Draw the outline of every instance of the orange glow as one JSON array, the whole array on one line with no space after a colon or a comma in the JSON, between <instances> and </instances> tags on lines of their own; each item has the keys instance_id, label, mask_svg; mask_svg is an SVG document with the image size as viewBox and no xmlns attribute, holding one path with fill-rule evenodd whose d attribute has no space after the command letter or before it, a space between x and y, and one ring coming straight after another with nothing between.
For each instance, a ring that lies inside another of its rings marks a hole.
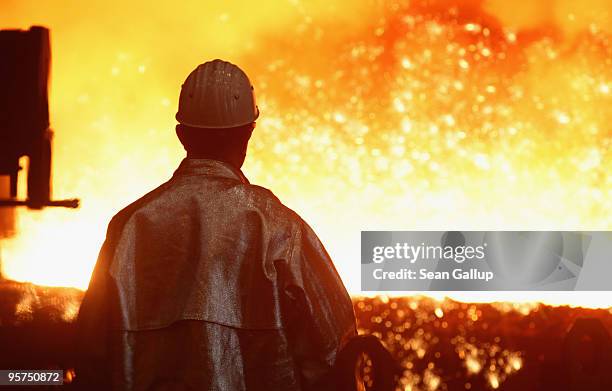
<instances>
[{"instance_id":1,"label":"orange glow","mask_svg":"<svg viewBox=\"0 0 612 391\"><path fill-rule=\"evenodd\" d=\"M0 7L1 28L43 24L52 30L51 121L55 130L54 197L81 197L81 210L18 211L18 237L0 243L3 275L9 278L46 285L85 288L111 215L171 176L183 153L173 131L179 87L190 70L207 59L222 57L241 65L253 79L261 112L244 170L251 181L269 188L313 225L330 252L350 292L359 293L359 231L403 229L612 229L612 93L612 6L605 0L508 2L502 0L374 1L262 1L255 7L235 1L204 5L197 1L155 5L144 1L117 3L97 1L84 5L67 0L55 2L52 10L36 1L4 1ZM465 300L531 302L612 307L612 296L571 293L526 293L451 294Z\"/></svg>"}]
</instances>

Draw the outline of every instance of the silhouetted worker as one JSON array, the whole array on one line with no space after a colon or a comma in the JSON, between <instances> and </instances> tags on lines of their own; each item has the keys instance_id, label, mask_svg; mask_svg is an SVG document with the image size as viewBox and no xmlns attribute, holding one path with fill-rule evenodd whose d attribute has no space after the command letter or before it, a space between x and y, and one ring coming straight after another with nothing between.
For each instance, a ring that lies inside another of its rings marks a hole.
<instances>
[{"instance_id":1,"label":"silhouetted worker","mask_svg":"<svg viewBox=\"0 0 612 391\"><path fill-rule=\"evenodd\" d=\"M176 132L188 154L170 180L121 211L112 219L78 317L78 345L80 356L76 381L83 389L128 390L325 390L337 354L347 340L356 335L355 319L350 298L326 251L314 232L297 214L282 204L269 190L249 183L240 169L244 161L248 142L259 114L251 83L243 71L231 63L215 60L198 66L187 78L181 89Z\"/></svg>"}]
</instances>

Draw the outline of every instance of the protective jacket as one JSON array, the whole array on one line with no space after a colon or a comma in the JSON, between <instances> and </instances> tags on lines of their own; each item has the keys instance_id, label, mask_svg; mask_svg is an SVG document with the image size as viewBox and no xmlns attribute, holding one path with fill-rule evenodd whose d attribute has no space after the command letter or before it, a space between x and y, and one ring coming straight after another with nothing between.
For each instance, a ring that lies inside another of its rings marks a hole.
<instances>
[{"instance_id":1,"label":"protective jacket","mask_svg":"<svg viewBox=\"0 0 612 391\"><path fill-rule=\"evenodd\" d=\"M184 159L170 180L118 213L111 221L77 319L79 360L75 382L83 389L130 390L294 390L325 389L337 352L356 332L355 319L350 298L325 249L311 228L295 213L280 202L269 190L250 184L241 171L223 162L204 159Z\"/></svg>"}]
</instances>

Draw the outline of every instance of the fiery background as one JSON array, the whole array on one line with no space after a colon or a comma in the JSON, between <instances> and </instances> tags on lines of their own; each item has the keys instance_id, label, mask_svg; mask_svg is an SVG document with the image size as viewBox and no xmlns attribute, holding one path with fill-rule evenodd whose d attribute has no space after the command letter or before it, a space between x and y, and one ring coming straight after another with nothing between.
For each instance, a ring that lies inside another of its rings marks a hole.
<instances>
[{"instance_id":1,"label":"fiery background","mask_svg":"<svg viewBox=\"0 0 612 391\"><path fill-rule=\"evenodd\" d=\"M18 235L0 242L2 274L9 279L85 289L108 223L114 213L169 178L184 154L173 133L179 88L185 77L198 63L220 57L239 64L253 79L261 113L243 171L252 182L272 189L284 203L302 215L321 236L350 292L359 293L359 231L370 229L546 229L591 230L612 228L612 111L612 2L605 0L551 0L512 2L502 0L358 1L279 1L206 3L195 1L165 3L57 0L45 6L34 0L4 0L0 6L0 27L25 28L37 24L49 27L52 35L51 120L54 131L54 197L80 197L83 205L78 211L51 209L38 212L18 210ZM454 295L468 299L530 301L612 308L612 296L568 293Z\"/></svg>"}]
</instances>

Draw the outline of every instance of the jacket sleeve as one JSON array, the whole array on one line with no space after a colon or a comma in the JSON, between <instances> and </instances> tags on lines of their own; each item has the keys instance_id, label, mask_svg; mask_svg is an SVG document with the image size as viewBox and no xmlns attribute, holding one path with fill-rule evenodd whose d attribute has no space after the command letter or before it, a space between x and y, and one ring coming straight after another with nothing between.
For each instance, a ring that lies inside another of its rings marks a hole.
<instances>
[{"instance_id":1,"label":"jacket sleeve","mask_svg":"<svg viewBox=\"0 0 612 391\"><path fill-rule=\"evenodd\" d=\"M294 360L300 372L304 389L325 389L330 381L331 372L338 352L350 338L356 335L356 323L351 300L327 252L314 232L304 221L300 224L293 234L292 245L287 270L283 272L284 316L286 320L289 343Z\"/></svg>"},{"instance_id":2,"label":"jacket sleeve","mask_svg":"<svg viewBox=\"0 0 612 391\"><path fill-rule=\"evenodd\" d=\"M75 387L80 390L99 390L108 389L110 378L109 361L109 316L110 308L109 304L110 294L108 272L108 265L110 261L111 246L108 235L101 249L87 290L82 301L76 324L76 345L75 349L77 357Z\"/></svg>"}]
</instances>

